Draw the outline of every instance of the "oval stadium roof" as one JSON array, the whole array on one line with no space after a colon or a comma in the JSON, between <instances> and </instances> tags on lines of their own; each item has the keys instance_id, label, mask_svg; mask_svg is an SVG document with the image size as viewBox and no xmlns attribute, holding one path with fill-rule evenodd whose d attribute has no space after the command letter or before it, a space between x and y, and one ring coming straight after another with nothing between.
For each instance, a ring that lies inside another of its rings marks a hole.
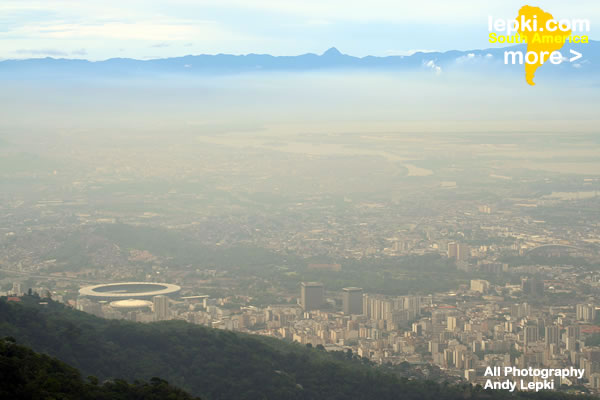
<instances>
[{"instance_id":1,"label":"oval stadium roof","mask_svg":"<svg viewBox=\"0 0 600 400\"><path fill-rule=\"evenodd\" d=\"M122 282L118 283L103 284L85 287L78 290L81 296L109 299L127 299L146 298L161 295L169 295L178 292L181 288L177 285L165 283L143 282Z\"/></svg>"}]
</instances>

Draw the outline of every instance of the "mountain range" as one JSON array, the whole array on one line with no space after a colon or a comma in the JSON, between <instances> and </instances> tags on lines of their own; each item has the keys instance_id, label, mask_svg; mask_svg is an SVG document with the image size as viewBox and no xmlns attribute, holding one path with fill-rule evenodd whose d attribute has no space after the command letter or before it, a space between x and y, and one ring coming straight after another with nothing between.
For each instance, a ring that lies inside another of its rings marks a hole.
<instances>
[{"instance_id":1,"label":"mountain range","mask_svg":"<svg viewBox=\"0 0 600 400\"><path fill-rule=\"evenodd\" d=\"M501 68L505 71L523 72L523 65L504 65L504 50L525 50L525 44L512 46L463 51L456 50L441 52L418 52L408 56L397 55L381 57L374 56L356 57L345 54L333 47L319 55L311 53L295 56L276 56L265 54L232 55L228 54L206 55L188 55L181 57L143 60L124 58L113 58L101 61L91 61L80 59L48 58L38 58L18 60L5 60L0 62L0 79L26 78L73 77L89 78L98 77L126 78L150 76L160 74L195 75L220 74L230 74L266 71L364 70L422 70L437 73L444 71L482 71ZM600 64L600 41L591 41L587 44L565 44L561 52L566 59L572 56L571 49L582 54L581 58L573 62L566 61L559 65L545 65L541 70L567 72L578 75L598 73Z\"/></svg>"}]
</instances>

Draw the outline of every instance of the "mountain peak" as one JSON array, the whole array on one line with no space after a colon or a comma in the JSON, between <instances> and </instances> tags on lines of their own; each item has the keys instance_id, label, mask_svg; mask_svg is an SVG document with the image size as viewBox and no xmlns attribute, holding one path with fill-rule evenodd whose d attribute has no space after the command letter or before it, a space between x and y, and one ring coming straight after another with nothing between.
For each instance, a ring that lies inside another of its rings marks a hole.
<instances>
[{"instance_id":1,"label":"mountain peak","mask_svg":"<svg viewBox=\"0 0 600 400\"><path fill-rule=\"evenodd\" d=\"M338 56L343 54L335 47L332 47L330 48L321 55L323 56Z\"/></svg>"}]
</instances>

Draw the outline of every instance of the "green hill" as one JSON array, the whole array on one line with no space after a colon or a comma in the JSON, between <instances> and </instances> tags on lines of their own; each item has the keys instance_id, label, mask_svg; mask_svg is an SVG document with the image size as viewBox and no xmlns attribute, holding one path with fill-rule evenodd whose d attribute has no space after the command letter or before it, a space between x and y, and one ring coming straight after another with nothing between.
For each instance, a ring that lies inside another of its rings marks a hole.
<instances>
[{"instance_id":1,"label":"green hill","mask_svg":"<svg viewBox=\"0 0 600 400\"><path fill-rule=\"evenodd\" d=\"M422 380L409 380L395 375L384 369L367 364L362 360L345 353L332 354L277 340L207 328L180 321L171 321L149 324L100 319L50 301L46 304L39 304L39 298L25 295L19 303L0 300L0 337L11 336L18 338L19 343L32 347L36 351L49 354L81 370L83 374L96 376L101 380L120 377L129 381L149 379L158 376L181 388L205 399L378 399L420 399L517 399L522 398L551 399L567 399L572 398L562 393L524 393L512 394L500 391L483 391L481 387L442 385Z\"/></svg>"},{"instance_id":2,"label":"green hill","mask_svg":"<svg viewBox=\"0 0 600 400\"><path fill-rule=\"evenodd\" d=\"M79 371L56 359L42 354L38 354L27 348L16 344L12 338L0 339L0 399L33 399L42 400L46 399L79 400L161 400L165 399L180 400L190 400L195 399L188 394L171 386L165 381L155 377L148 383L137 382L130 384L122 380L109 381L99 385L97 378L89 377L87 381L83 380Z\"/></svg>"}]
</instances>

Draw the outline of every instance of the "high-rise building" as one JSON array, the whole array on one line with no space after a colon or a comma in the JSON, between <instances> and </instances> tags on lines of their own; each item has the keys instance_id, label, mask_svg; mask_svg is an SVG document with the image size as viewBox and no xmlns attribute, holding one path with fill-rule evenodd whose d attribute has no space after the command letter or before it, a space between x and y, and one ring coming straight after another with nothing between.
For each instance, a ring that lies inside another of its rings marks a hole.
<instances>
[{"instance_id":1,"label":"high-rise building","mask_svg":"<svg viewBox=\"0 0 600 400\"><path fill-rule=\"evenodd\" d=\"M577 351L577 344L578 340L573 337L567 337L565 341L565 344L566 350L571 351Z\"/></svg>"},{"instance_id":2,"label":"high-rise building","mask_svg":"<svg viewBox=\"0 0 600 400\"><path fill-rule=\"evenodd\" d=\"M592 304L577 304L576 309L576 316L577 320L587 322L593 322L595 319L595 306Z\"/></svg>"},{"instance_id":3,"label":"high-rise building","mask_svg":"<svg viewBox=\"0 0 600 400\"><path fill-rule=\"evenodd\" d=\"M362 288L351 287L347 288L344 288L342 298L343 306L343 310L344 314L348 315L357 314L362 314L363 310L363 292Z\"/></svg>"},{"instance_id":4,"label":"high-rise building","mask_svg":"<svg viewBox=\"0 0 600 400\"><path fill-rule=\"evenodd\" d=\"M413 318L420 315L421 309L421 298L418 296L405 296L403 299L403 309L406 310L410 311L412 314L412 318Z\"/></svg>"},{"instance_id":5,"label":"high-rise building","mask_svg":"<svg viewBox=\"0 0 600 400\"><path fill-rule=\"evenodd\" d=\"M549 347L553 344L557 346L558 346L560 342L560 332L559 327L555 325L550 325L552 326L546 326L545 329L545 344L546 348L551 348Z\"/></svg>"},{"instance_id":6,"label":"high-rise building","mask_svg":"<svg viewBox=\"0 0 600 400\"><path fill-rule=\"evenodd\" d=\"M467 260L470 256L470 248L468 245L460 243L450 242L452 243L448 243L448 258L453 258L459 261L463 261Z\"/></svg>"},{"instance_id":7,"label":"high-rise building","mask_svg":"<svg viewBox=\"0 0 600 400\"><path fill-rule=\"evenodd\" d=\"M393 303L395 302L384 296L364 294L363 297L363 314L366 315L369 319L376 320L383 320L387 318L389 313L393 312L395 308Z\"/></svg>"},{"instance_id":8,"label":"high-rise building","mask_svg":"<svg viewBox=\"0 0 600 400\"><path fill-rule=\"evenodd\" d=\"M168 320L169 316L169 298L165 296L160 295L153 297L153 302L154 316L156 321Z\"/></svg>"},{"instance_id":9,"label":"high-rise building","mask_svg":"<svg viewBox=\"0 0 600 400\"><path fill-rule=\"evenodd\" d=\"M471 250L469 246L461 243L457 245L457 249L456 258L459 261L464 261L468 259L471 255Z\"/></svg>"},{"instance_id":10,"label":"high-rise building","mask_svg":"<svg viewBox=\"0 0 600 400\"><path fill-rule=\"evenodd\" d=\"M523 304L517 304L511 305L510 309L511 311L511 317L517 319L528 316L530 315L531 311L529 304L525 303L521 303Z\"/></svg>"},{"instance_id":11,"label":"high-rise building","mask_svg":"<svg viewBox=\"0 0 600 400\"><path fill-rule=\"evenodd\" d=\"M544 292L544 283L542 279L538 278L522 278L521 283L521 289L523 293L527 295L538 296L543 296Z\"/></svg>"},{"instance_id":12,"label":"high-rise building","mask_svg":"<svg viewBox=\"0 0 600 400\"><path fill-rule=\"evenodd\" d=\"M580 338L580 331L581 333L580 326L578 325L572 325L567 327L567 336L568 338L572 338L576 340L579 340Z\"/></svg>"},{"instance_id":13,"label":"high-rise building","mask_svg":"<svg viewBox=\"0 0 600 400\"><path fill-rule=\"evenodd\" d=\"M452 258L456 259L457 255L457 243L451 242L452 243L448 243L448 248L447 252L448 254L448 258Z\"/></svg>"},{"instance_id":14,"label":"high-rise building","mask_svg":"<svg viewBox=\"0 0 600 400\"><path fill-rule=\"evenodd\" d=\"M320 308L324 302L324 289L322 283L314 282L301 282L301 306L304 311L308 311Z\"/></svg>"},{"instance_id":15,"label":"high-rise building","mask_svg":"<svg viewBox=\"0 0 600 400\"><path fill-rule=\"evenodd\" d=\"M539 331L537 326L532 325L530 326L526 326L524 329L524 343L525 347L526 347L538 341L539 337Z\"/></svg>"},{"instance_id":16,"label":"high-rise building","mask_svg":"<svg viewBox=\"0 0 600 400\"><path fill-rule=\"evenodd\" d=\"M457 317L455 316L448 316L447 319L447 330L450 331L455 331L457 327Z\"/></svg>"}]
</instances>

